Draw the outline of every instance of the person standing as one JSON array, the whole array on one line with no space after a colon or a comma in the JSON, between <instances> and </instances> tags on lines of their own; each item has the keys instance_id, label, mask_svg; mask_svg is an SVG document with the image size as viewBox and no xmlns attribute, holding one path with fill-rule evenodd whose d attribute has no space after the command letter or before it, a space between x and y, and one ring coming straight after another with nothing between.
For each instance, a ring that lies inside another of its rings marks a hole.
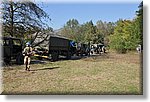
<instances>
[{"instance_id":1,"label":"person standing","mask_svg":"<svg viewBox=\"0 0 150 102\"><path fill-rule=\"evenodd\" d=\"M23 51L24 59L25 69L26 71L30 71L30 65L31 57L33 53L33 50L30 43L28 42L27 41L26 46Z\"/></svg>"}]
</instances>

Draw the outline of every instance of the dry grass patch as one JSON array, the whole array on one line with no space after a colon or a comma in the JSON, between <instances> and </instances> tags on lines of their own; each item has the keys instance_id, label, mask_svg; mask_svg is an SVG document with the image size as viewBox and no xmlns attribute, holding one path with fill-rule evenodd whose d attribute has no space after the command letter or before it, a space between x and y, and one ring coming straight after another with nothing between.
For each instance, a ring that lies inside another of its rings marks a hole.
<instances>
[{"instance_id":1,"label":"dry grass patch","mask_svg":"<svg viewBox=\"0 0 150 102\"><path fill-rule=\"evenodd\" d=\"M43 64L32 64L31 67L32 70L29 72L24 71L24 67L22 66L16 66L10 70L7 70L7 68L4 68L3 73L3 79L4 93L2 94L142 94L142 70L140 66L140 59L139 55L135 53L121 54L112 53L108 53L108 54L86 58L81 59L77 60L65 60L54 62L47 62Z\"/></svg>"}]
</instances>

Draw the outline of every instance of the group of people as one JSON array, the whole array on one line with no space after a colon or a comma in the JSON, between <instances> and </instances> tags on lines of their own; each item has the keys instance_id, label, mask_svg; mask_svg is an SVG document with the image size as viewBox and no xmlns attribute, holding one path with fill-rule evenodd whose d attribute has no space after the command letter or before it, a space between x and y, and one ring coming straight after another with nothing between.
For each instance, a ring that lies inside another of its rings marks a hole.
<instances>
[{"instance_id":1,"label":"group of people","mask_svg":"<svg viewBox=\"0 0 150 102\"><path fill-rule=\"evenodd\" d=\"M104 45L102 44L95 44L91 45L91 54L97 53L95 54L100 54L103 53L101 52L106 53L106 49Z\"/></svg>"}]
</instances>

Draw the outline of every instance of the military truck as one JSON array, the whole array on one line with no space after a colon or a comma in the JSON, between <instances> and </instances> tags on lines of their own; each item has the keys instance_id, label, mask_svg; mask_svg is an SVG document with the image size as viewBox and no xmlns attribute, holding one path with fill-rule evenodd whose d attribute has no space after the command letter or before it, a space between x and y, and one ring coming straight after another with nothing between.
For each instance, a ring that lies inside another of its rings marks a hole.
<instances>
[{"instance_id":1,"label":"military truck","mask_svg":"<svg viewBox=\"0 0 150 102\"><path fill-rule=\"evenodd\" d=\"M13 59L16 59L16 63L19 64L23 64L23 58L24 60L22 53L23 47L23 43L21 39L10 37L1 37L1 43L3 54L2 58L4 62L9 63L11 63L9 62Z\"/></svg>"},{"instance_id":2,"label":"military truck","mask_svg":"<svg viewBox=\"0 0 150 102\"><path fill-rule=\"evenodd\" d=\"M90 53L90 46L87 44L81 43L77 43L77 48L76 55L79 56L84 56L82 55L88 56Z\"/></svg>"},{"instance_id":3,"label":"military truck","mask_svg":"<svg viewBox=\"0 0 150 102\"><path fill-rule=\"evenodd\" d=\"M76 53L76 47L72 45L71 41L72 43L72 41L66 38L62 37L54 36L50 36L49 43L49 54L51 55L52 61L57 61L59 57L59 55L66 56L67 59L70 59L72 55Z\"/></svg>"}]
</instances>

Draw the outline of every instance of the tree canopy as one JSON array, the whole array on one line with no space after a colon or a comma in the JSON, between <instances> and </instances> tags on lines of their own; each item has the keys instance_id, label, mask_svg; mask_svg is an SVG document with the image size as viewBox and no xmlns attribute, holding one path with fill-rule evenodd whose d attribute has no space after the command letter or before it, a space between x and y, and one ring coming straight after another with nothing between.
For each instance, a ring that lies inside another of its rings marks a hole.
<instances>
[{"instance_id":1,"label":"tree canopy","mask_svg":"<svg viewBox=\"0 0 150 102\"><path fill-rule=\"evenodd\" d=\"M40 32L44 32L50 28L47 23L48 21L49 23L51 19L50 19L48 14L44 11L36 4L32 2L29 0L23 0L18 1L8 0L3 0L1 6L2 4L2 8L1 10L3 15L2 16L2 21L3 33L2 31L3 36L8 36L20 38L33 40L35 36L32 36L39 33ZM32 40L31 42L33 42Z\"/></svg>"},{"instance_id":2,"label":"tree canopy","mask_svg":"<svg viewBox=\"0 0 150 102\"><path fill-rule=\"evenodd\" d=\"M79 24L79 22L75 19L70 19L61 30L61 34L69 38L78 42L82 42L84 43L88 42L97 43L102 43L106 46L109 46L113 49L120 53L124 53L129 50L135 50L135 49L140 43L142 46L143 36L143 3L142 1L138 7L140 9L134 13L136 13L135 18L134 18L131 20L126 20L120 19L116 22L108 22L100 20L97 21L95 25L94 24L92 21L92 20L83 24Z\"/></svg>"},{"instance_id":3,"label":"tree canopy","mask_svg":"<svg viewBox=\"0 0 150 102\"><path fill-rule=\"evenodd\" d=\"M110 40L111 40L110 44L113 49L117 50L117 52L125 53L128 50L135 50L135 49L139 44L142 45L143 37L143 2L141 2L139 6L139 10L137 11L136 12L136 17L132 20L119 20L116 24L116 26L114 30L114 34L110 36Z\"/></svg>"},{"instance_id":4,"label":"tree canopy","mask_svg":"<svg viewBox=\"0 0 150 102\"><path fill-rule=\"evenodd\" d=\"M62 28L60 33L64 36L68 37L69 38L78 42L82 42L85 43L89 42L96 43L104 43L104 39L108 37L106 36L109 35L113 33L114 25L112 22L107 22L109 23L106 22L98 21L96 25L94 25L92 20L83 24L79 24L79 22L75 19L70 19L70 21L69 19L63 28Z\"/></svg>"},{"instance_id":5,"label":"tree canopy","mask_svg":"<svg viewBox=\"0 0 150 102\"><path fill-rule=\"evenodd\" d=\"M138 7L139 9L135 12L135 16L136 17L131 20L124 19L120 19L116 22L108 22L100 20L98 20L95 25L92 20L86 22L82 24L79 23L77 19L69 19L60 30L61 35L66 37L77 42L87 43L91 42L92 43L102 43L106 46L110 46L110 48L111 48L117 51L117 52L124 53L129 50L135 50L136 46L140 44L142 45L143 37L143 2L141 2ZM8 36L22 38L28 40L30 40L33 45L33 46L37 46L42 43L46 41L49 37L52 32L53 34L53 30L52 28L48 26L48 24L51 20L48 14L44 11L43 11L41 7L34 3L29 0L22 1L22 0L18 1L8 0L3 0L1 6L2 7L1 11L3 15L2 16L3 20L2 21L2 25L3 29L2 32L3 36ZM37 41L36 41L39 37L41 39Z\"/></svg>"}]
</instances>

